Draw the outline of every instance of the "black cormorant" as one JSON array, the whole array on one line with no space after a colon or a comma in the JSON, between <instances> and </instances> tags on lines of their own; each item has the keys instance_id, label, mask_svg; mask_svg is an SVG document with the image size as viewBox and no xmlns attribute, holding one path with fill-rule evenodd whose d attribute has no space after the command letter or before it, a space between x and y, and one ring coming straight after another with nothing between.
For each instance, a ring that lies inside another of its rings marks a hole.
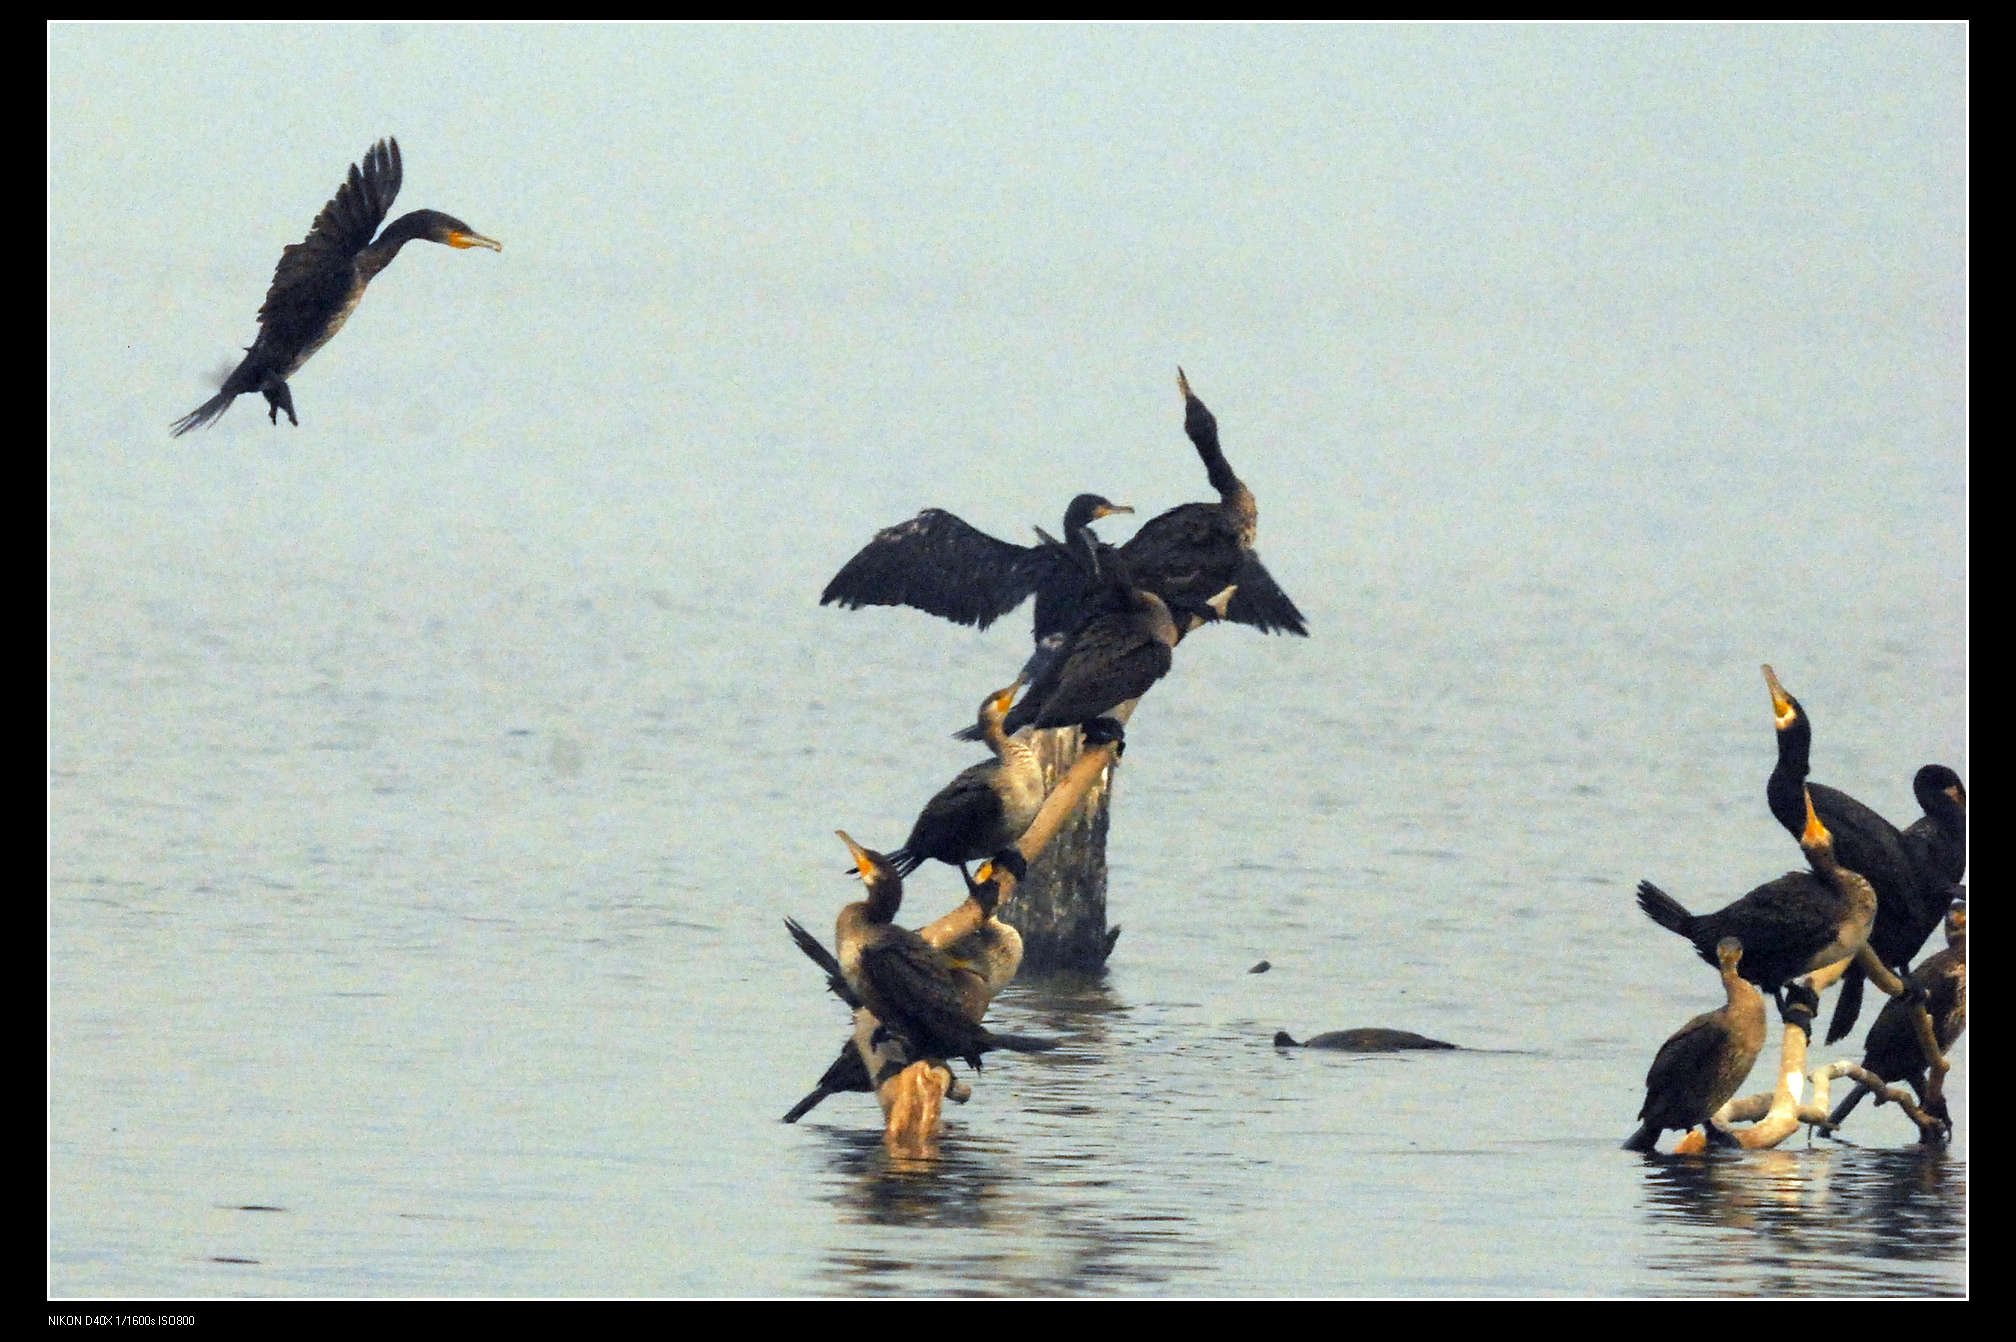
<instances>
[{"instance_id":1,"label":"black cormorant","mask_svg":"<svg viewBox=\"0 0 2016 1342\"><path fill-rule=\"evenodd\" d=\"M1806 825L1802 787L1811 794L1813 807L1833 837L1836 855L1844 866L1861 874L1877 892L1878 910L1869 943L1886 966L1905 965L1938 925L1946 906L1944 891L1952 877L1930 888L1908 856L1899 829L1860 801L1834 788L1807 782L1812 735L1811 723L1798 700L1785 691L1769 664L1763 667L1773 707L1779 757L1767 784L1767 800L1774 818L1796 839ZM1846 1035L1859 1015L1864 979L1861 965L1846 971L1825 1039L1831 1043Z\"/></svg>"},{"instance_id":2,"label":"black cormorant","mask_svg":"<svg viewBox=\"0 0 2016 1342\"><path fill-rule=\"evenodd\" d=\"M1652 1151L1662 1131L1704 1125L1710 1140L1732 1140L1709 1120L1736 1093L1756 1062L1765 1040L1766 1024L1761 995L1737 970L1745 952L1741 940L1726 936L1717 943L1715 957L1726 993L1725 1006L1692 1018L1662 1045L1646 1077L1646 1100L1640 1112L1641 1126L1623 1145L1626 1150Z\"/></svg>"},{"instance_id":3,"label":"black cormorant","mask_svg":"<svg viewBox=\"0 0 2016 1342\"><path fill-rule=\"evenodd\" d=\"M1065 632L1074 621L1080 590L1086 582L1082 569L1054 542L1021 546L989 536L948 511L931 507L905 522L883 529L832 578L819 601L855 610L868 605L907 605L958 623L984 628L1034 594L1033 637L1038 641ZM1089 492L1073 498L1064 515L1064 543L1072 543L1098 519L1134 510Z\"/></svg>"},{"instance_id":4,"label":"black cormorant","mask_svg":"<svg viewBox=\"0 0 2016 1342\"><path fill-rule=\"evenodd\" d=\"M1924 814L1904 831L1900 841L1924 888L1947 896L1965 877L1967 850L1966 790L1957 773L1945 765L1927 764L1914 775L1914 794ZM1931 934L1928 928L1918 942L1919 946ZM1882 928L1883 916L1879 907L1878 930ZM1877 944L1877 935L1872 932L1872 946Z\"/></svg>"},{"instance_id":5,"label":"black cormorant","mask_svg":"<svg viewBox=\"0 0 2016 1342\"><path fill-rule=\"evenodd\" d=\"M980 704L977 726L996 757L965 769L926 803L903 846L888 855L899 876L908 876L926 860L934 859L962 868L966 862L995 858L1022 879L1027 867L1013 846L1037 815L1045 795L1040 762L1026 739L1008 736L1003 726L1011 701L1023 682L993 692Z\"/></svg>"},{"instance_id":6,"label":"black cormorant","mask_svg":"<svg viewBox=\"0 0 2016 1342\"><path fill-rule=\"evenodd\" d=\"M912 1060L960 1057L977 1070L983 1053L997 1048L1032 1053L1054 1047L1054 1042L992 1032L978 1022L969 1005L975 989L961 982L961 968L948 953L892 921L902 899L902 880L886 856L863 848L842 831L840 836L854 855L870 898L845 906L836 920L837 959L848 987L888 1030L907 1042Z\"/></svg>"},{"instance_id":7,"label":"black cormorant","mask_svg":"<svg viewBox=\"0 0 2016 1342\"><path fill-rule=\"evenodd\" d=\"M962 1001L972 1019L981 1020L992 1001L1014 979L1022 959L1022 938L1017 930L997 917L999 893L991 863L983 863L976 877L968 878L969 898L965 903L919 931L918 936L947 954ZM880 1026L846 984L837 960L803 927L787 917L785 925L803 952L827 975L830 989L848 1006L857 1010L854 1032L812 1090L786 1113L782 1121L792 1124L833 1093L873 1090L861 1045L866 1042L872 1052ZM960 1103L967 1097L964 1083L956 1084L949 1096ZM909 1060L903 1057L890 1065L898 1069Z\"/></svg>"},{"instance_id":8,"label":"black cormorant","mask_svg":"<svg viewBox=\"0 0 2016 1342\"><path fill-rule=\"evenodd\" d=\"M285 247L259 315L260 333L216 396L172 424L174 436L216 421L238 395L259 390L266 399L273 424L284 409L293 425L299 425L286 381L323 345L339 331L361 299L369 282L392 261L407 241L424 240L458 248L482 247L501 251L501 243L474 232L466 223L436 210L411 211L377 234L401 186L402 168L397 139L387 139L372 147L321 211L304 241Z\"/></svg>"},{"instance_id":9,"label":"black cormorant","mask_svg":"<svg viewBox=\"0 0 2016 1342\"><path fill-rule=\"evenodd\" d=\"M1876 894L1866 879L1836 861L1829 832L1808 799L1800 843L1813 871L1791 872L1753 890L1718 911L1696 917L1648 880L1640 883L1637 898L1642 911L1656 923L1689 939L1706 962L1718 964L1718 943L1727 936L1742 941L1741 976L1774 993L1801 976L1857 954L1867 942L1876 909Z\"/></svg>"},{"instance_id":10,"label":"black cormorant","mask_svg":"<svg viewBox=\"0 0 2016 1342\"><path fill-rule=\"evenodd\" d=\"M1026 726L1041 728L1084 726L1088 744L1124 740L1123 725L1108 715L1120 705L1143 694L1171 668L1173 648L1182 636L1169 605L1151 590L1134 584L1128 563L1110 547L1097 546L1105 592L1096 598L1095 612L1076 626L1053 656L1044 659L1034 680L1003 721L1002 730L1011 735ZM1186 609L1215 620L1216 612L1201 600Z\"/></svg>"},{"instance_id":11,"label":"black cormorant","mask_svg":"<svg viewBox=\"0 0 2016 1342\"><path fill-rule=\"evenodd\" d=\"M1158 594L1172 609L1206 601L1230 584L1238 589L1226 610L1225 619L1271 632L1282 631L1307 636L1303 615L1271 577L1253 547L1257 536L1257 503L1251 490L1237 477L1221 450L1215 417L1193 393L1180 367L1178 384L1185 401L1185 428L1221 498L1217 503L1198 502L1179 505L1149 520L1119 548L1136 582Z\"/></svg>"},{"instance_id":12,"label":"black cormorant","mask_svg":"<svg viewBox=\"0 0 2016 1342\"><path fill-rule=\"evenodd\" d=\"M1927 1065L1916 1018L1920 1000L1932 1019L1934 1036L1942 1054L1950 1049L1966 1026L1966 915L1964 903L1955 904L1946 915L1947 947L1924 960L1909 976L1908 985L1916 991L1888 1001L1877 1017L1866 1040L1862 1066L1892 1084L1908 1084L1933 1116L1951 1124L1942 1097L1927 1097ZM1860 1084L1831 1113L1827 1126L1837 1128L1870 1091Z\"/></svg>"}]
</instances>

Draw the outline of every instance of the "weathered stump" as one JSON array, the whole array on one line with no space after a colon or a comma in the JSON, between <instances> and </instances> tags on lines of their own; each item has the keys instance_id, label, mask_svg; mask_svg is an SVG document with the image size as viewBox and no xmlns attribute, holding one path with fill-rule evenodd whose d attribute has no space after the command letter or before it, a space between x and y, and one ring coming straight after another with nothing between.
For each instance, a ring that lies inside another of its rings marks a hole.
<instances>
[{"instance_id":1,"label":"weathered stump","mask_svg":"<svg viewBox=\"0 0 2016 1342\"><path fill-rule=\"evenodd\" d=\"M1023 969L1039 973L1062 971L1095 971L1104 966L1120 929L1107 927L1107 874L1106 851L1113 770L1109 766L1100 775L1048 845L1030 862L1028 878L1001 910L1001 917L1021 933L1024 945ZM1033 732L1032 743L1042 767L1045 791L1051 791L1082 755L1082 731L1075 727Z\"/></svg>"}]
</instances>

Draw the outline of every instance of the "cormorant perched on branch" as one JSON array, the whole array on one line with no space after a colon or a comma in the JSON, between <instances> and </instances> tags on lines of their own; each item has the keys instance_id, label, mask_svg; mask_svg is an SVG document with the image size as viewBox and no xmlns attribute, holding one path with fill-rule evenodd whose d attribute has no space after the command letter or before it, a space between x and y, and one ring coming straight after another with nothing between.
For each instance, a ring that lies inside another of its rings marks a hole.
<instances>
[{"instance_id":1,"label":"cormorant perched on branch","mask_svg":"<svg viewBox=\"0 0 2016 1342\"><path fill-rule=\"evenodd\" d=\"M460 220L432 209L404 214L372 241L401 187L402 165L396 139L377 142L321 211L304 241L285 247L259 314L260 334L216 396L172 424L175 437L218 419L238 395L259 390L268 402L272 423L284 409L292 424L299 426L286 380L339 331L361 299L368 284L410 240L424 240L458 248L482 247L501 251L501 243L478 234Z\"/></svg>"},{"instance_id":2,"label":"cormorant perched on branch","mask_svg":"<svg viewBox=\"0 0 2016 1342\"><path fill-rule=\"evenodd\" d=\"M1908 1084L1932 1116L1951 1124L1942 1097L1927 1097L1927 1065L1915 1017L1921 1003L1932 1018L1934 1038L1943 1055L1964 1031L1966 1018L1966 904L1956 902L1946 916L1947 948L1925 959L1909 976L1908 985L1916 991L1888 1001L1870 1029L1861 1066L1892 1084ZM1870 1091L1859 1083L1830 1115L1827 1128L1838 1127Z\"/></svg>"},{"instance_id":3,"label":"cormorant perched on branch","mask_svg":"<svg viewBox=\"0 0 2016 1342\"><path fill-rule=\"evenodd\" d=\"M834 576L821 595L820 602L856 609L869 605L907 605L953 621L984 628L1033 594L1036 598L1033 635L1037 641L1069 629L1085 577L1081 568L1053 544L1019 546L983 533L949 511L929 507L910 520L882 530ZM1064 515L1065 541L1072 544L1097 519L1134 510L1089 493L1074 497Z\"/></svg>"},{"instance_id":4,"label":"cormorant perched on branch","mask_svg":"<svg viewBox=\"0 0 2016 1342\"><path fill-rule=\"evenodd\" d=\"M1805 803L1806 822L1799 839L1813 872L1791 872L1753 890L1717 912L1696 916L1647 880L1638 886L1638 904L1654 922L1689 939L1706 962L1718 964L1718 942L1729 936L1742 942L1741 977L1774 993L1801 976L1857 954L1867 942L1878 899L1866 879L1836 861L1830 833L1816 813L1810 796Z\"/></svg>"},{"instance_id":5,"label":"cormorant perched on branch","mask_svg":"<svg viewBox=\"0 0 2016 1342\"><path fill-rule=\"evenodd\" d=\"M1694 1017L1663 1044L1648 1072L1641 1127L1623 1144L1626 1150L1652 1151L1662 1131L1704 1125L1711 1140L1730 1140L1709 1119L1736 1093L1756 1062L1765 1040L1766 1024L1761 995L1737 972L1744 944L1736 937L1724 937L1716 945L1716 958L1727 997L1724 1007Z\"/></svg>"},{"instance_id":6,"label":"cormorant perched on branch","mask_svg":"<svg viewBox=\"0 0 2016 1342\"><path fill-rule=\"evenodd\" d=\"M968 1000L972 991L958 980L959 967L946 952L893 921L902 899L902 880L886 856L861 847L842 831L840 835L855 858L869 898L843 907L836 922L837 959L847 986L884 1027L907 1042L912 1060L961 1058L978 1070L981 1054L998 1048L1033 1053L1055 1047L1053 1041L993 1033L980 1023Z\"/></svg>"},{"instance_id":7,"label":"cormorant perched on branch","mask_svg":"<svg viewBox=\"0 0 2016 1342\"><path fill-rule=\"evenodd\" d=\"M1834 788L1807 782L1813 728L1799 701L1784 690L1770 665L1762 667L1772 701L1779 757L1767 784L1767 800L1774 817L1796 839L1806 825L1802 787L1811 795L1813 808L1833 836L1836 855L1844 866L1861 874L1876 891L1879 909L1868 941L1886 967L1907 964L1941 921L1946 907L1945 890L1959 875L1928 881L1907 852L1898 828L1863 803ZM1825 1039L1831 1043L1847 1035L1859 1015L1865 971L1857 964L1846 972Z\"/></svg>"},{"instance_id":8,"label":"cormorant perched on branch","mask_svg":"<svg viewBox=\"0 0 2016 1342\"><path fill-rule=\"evenodd\" d=\"M1221 450L1215 417L1194 394L1179 366L1179 386L1185 402L1185 431L1204 463L1210 483L1221 494L1219 503L1184 503L1149 520L1120 549L1135 582L1159 595L1172 609L1207 600L1233 583L1238 587L1224 618L1269 632L1282 631L1307 636L1303 614L1273 580L1254 549L1257 532L1257 503L1251 490L1237 477Z\"/></svg>"},{"instance_id":9,"label":"cormorant perched on branch","mask_svg":"<svg viewBox=\"0 0 2016 1342\"><path fill-rule=\"evenodd\" d=\"M965 862L993 858L1023 879L1027 865L1013 846L1037 815L1045 796L1040 763L1028 741L1006 735L1003 723L1021 680L992 693L980 704L977 726L996 757L964 770L925 804L903 846L888 855L898 875L907 877L926 860L935 859L964 869Z\"/></svg>"},{"instance_id":10,"label":"cormorant perched on branch","mask_svg":"<svg viewBox=\"0 0 2016 1342\"><path fill-rule=\"evenodd\" d=\"M983 863L976 877L966 877L969 895L966 903L920 930L919 935L948 956L963 1003L973 1020L981 1020L994 999L1014 979L1022 959L1023 945L1019 931L997 917L999 893L991 863ZM848 1039L813 1089L784 1115L783 1121L792 1124L833 1093L874 1090L858 1039L871 1016L857 1015L855 1036ZM847 985L837 960L803 927L787 917L785 926L802 951L827 975L829 988L849 1007L859 1009L862 1004ZM950 1092L950 1098L963 1103L963 1082Z\"/></svg>"}]
</instances>

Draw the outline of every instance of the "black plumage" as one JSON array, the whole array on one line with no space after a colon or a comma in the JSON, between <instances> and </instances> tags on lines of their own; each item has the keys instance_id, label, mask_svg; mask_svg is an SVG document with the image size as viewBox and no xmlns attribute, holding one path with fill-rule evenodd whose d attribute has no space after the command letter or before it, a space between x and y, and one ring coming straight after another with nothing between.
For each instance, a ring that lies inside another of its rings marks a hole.
<instances>
[{"instance_id":1,"label":"black plumage","mask_svg":"<svg viewBox=\"0 0 2016 1342\"><path fill-rule=\"evenodd\" d=\"M1215 417L1193 393L1180 367L1179 386L1185 402L1185 429L1205 466L1209 481L1221 496L1216 503L1197 502L1180 505L1149 520L1119 549L1136 583L1156 593L1173 611L1205 602L1229 585L1238 586L1224 618L1268 632L1282 631L1307 636L1305 618L1274 580L1255 551L1258 511L1254 494L1236 475L1222 451Z\"/></svg>"},{"instance_id":2,"label":"black plumage","mask_svg":"<svg viewBox=\"0 0 2016 1342\"><path fill-rule=\"evenodd\" d=\"M972 1005L975 987L950 954L893 921L902 899L902 880L886 856L861 847L842 832L841 837L855 857L870 898L845 906L836 921L837 959L847 986L887 1030L905 1040L911 1060L959 1057L978 1070L982 1053L998 1049L1033 1053L1055 1047L1052 1041L992 1032L982 1025Z\"/></svg>"},{"instance_id":3,"label":"black plumage","mask_svg":"<svg viewBox=\"0 0 2016 1342\"><path fill-rule=\"evenodd\" d=\"M1767 784L1767 800L1773 816L1795 839L1806 825L1802 789L1811 793L1813 807L1832 836L1836 855L1844 866L1862 875L1876 891L1878 908L1869 943L1885 966L1905 965L1939 924L1946 906L1945 889L1950 879L1929 886L1907 853L1900 830L1862 802L1834 788L1809 782L1812 723L1798 700L1785 691L1768 664L1763 669L1772 700L1778 750L1777 762ZM1860 1012L1865 973L1859 964L1845 973L1826 1035L1827 1043L1836 1041L1850 1032Z\"/></svg>"},{"instance_id":4,"label":"black plumage","mask_svg":"<svg viewBox=\"0 0 2016 1342\"><path fill-rule=\"evenodd\" d=\"M999 888L993 878L991 864L983 864L976 878L966 878L969 896L959 907L918 931L918 936L944 953L965 1011L973 1021L982 1020L993 1000L1015 979L1024 952L1020 932L998 917ZM871 1082L863 1048L876 1053L882 1027L847 985L837 959L803 927L787 917L786 926L798 947L827 977L829 989L856 1013L853 1032L813 1089L784 1115L783 1122L793 1123L834 1093L872 1091L878 1082L910 1061L901 1050L891 1050L883 1075ZM965 1084L957 1083L947 1095L959 1103L967 1098Z\"/></svg>"},{"instance_id":5,"label":"black plumage","mask_svg":"<svg viewBox=\"0 0 2016 1342\"><path fill-rule=\"evenodd\" d=\"M888 855L899 876L908 876L927 859L962 867L967 862L996 857L1021 876L1027 870L1013 846L1034 819L1045 797L1040 762L1026 740L1008 737L1003 723L1021 681L991 693L980 705L976 725L995 757L966 768L930 799L919 814L903 846Z\"/></svg>"},{"instance_id":6,"label":"black plumage","mask_svg":"<svg viewBox=\"0 0 2016 1342\"><path fill-rule=\"evenodd\" d=\"M431 209L408 213L377 233L401 187L403 172L397 140L387 139L372 147L316 218L305 240L285 247L258 317L260 332L218 394L170 426L175 436L216 421L238 395L258 390L266 399L273 424L284 409L292 424L298 424L287 380L324 344L342 328L371 281L409 241L424 240L458 248L480 247L501 251L501 243L478 234L457 218Z\"/></svg>"},{"instance_id":7,"label":"black plumage","mask_svg":"<svg viewBox=\"0 0 2016 1342\"><path fill-rule=\"evenodd\" d=\"M1121 724L1107 715L1124 702L1137 698L1171 669L1173 648L1181 636L1169 606L1153 592L1133 584L1124 560L1102 545L1099 556L1106 588L1093 613L1068 634L1060 650L1043 662L1037 675L1003 722L1003 730L1012 734L1024 728L1087 727L1087 740L1098 742L1123 739ZM1211 617L1210 607L1199 605L1197 612Z\"/></svg>"},{"instance_id":8,"label":"black plumage","mask_svg":"<svg viewBox=\"0 0 2016 1342\"><path fill-rule=\"evenodd\" d=\"M984 628L1035 595L1033 636L1038 640L1063 631L1074 621L1079 589L1087 582L1082 570L1053 542L1022 547L984 533L949 511L930 507L909 520L884 529L842 567L822 592L820 602L855 609L870 605L906 605L959 623ZM1133 510L1088 492L1073 499L1064 514L1064 533L1067 544L1100 518Z\"/></svg>"},{"instance_id":9,"label":"black plumage","mask_svg":"<svg viewBox=\"0 0 2016 1342\"><path fill-rule=\"evenodd\" d=\"M1950 1122L1941 1097L1927 1097L1928 1067L1916 1018L1920 1002L1932 1019L1934 1037L1942 1053L1949 1051L1966 1027L1966 911L1963 903L1954 905L1946 916L1947 946L1925 960L1911 973L1906 985L1914 991L1888 1001L1872 1025L1865 1044L1862 1067L1890 1084L1908 1084L1935 1117ZM1860 1084L1831 1113L1827 1127L1838 1127L1870 1091Z\"/></svg>"},{"instance_id":10,"label":"black plumage","mask_svg":"<svg viewBox=\"0 0 2016 1342\"><path fill-rule=\"evenodd\" d=\"M1875 915L1876 896L1866 879L1836 861L1830 833L1809 802L1799 842L1813 871L1789 873L1756 888L1718 911L1696 916L1648 880L1638 886L1638 905L1652 921L1691 940L1703 961L1718 965L1718 942L1730 936L1742 942L1741 976L1763 989L1774 992L1800 976L1857 954L1867 941Z\"/></svg>"}]
</instances>

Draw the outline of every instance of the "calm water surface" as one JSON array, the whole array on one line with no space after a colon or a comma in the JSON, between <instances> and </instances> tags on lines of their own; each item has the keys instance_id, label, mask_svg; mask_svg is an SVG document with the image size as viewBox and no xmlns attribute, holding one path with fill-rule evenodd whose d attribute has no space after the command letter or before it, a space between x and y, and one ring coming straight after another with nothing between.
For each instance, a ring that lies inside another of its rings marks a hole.
<instances>
[{"instance_id":1,"label":"calm water surface","mask_svg":"<svg viewBox=\"0 0 2016 1342\"><path fill-rule=\"evenodd\" d=\"M994 1061L927 1166L891 1159L866 1096L837 1096L796 1128L775 1121L829 1060L844 1019L779 927L786 913L822 928L852 892L834 827L886 844L971 750L944 735L1020 655L1014 626L978 635L905 613L817 610L808 596L862 533L841 519L775 566L721 564L699 585L647 544L588 552L391 504L370 553L303 571L300 537L278 520L221 541L195 517L147 534L77 520L58 505L51 539L50 1288L54 1295L281 1296L899 1294L1379 1295L1952 1294L1966 1289L1967 1044L1952 1079L1957 1144L1921 1154L1895 1110L1862 1110L1843 1141L1700 1162L1624 1155L1648 1060L1668 1031L1719 999L1713 974L1631 905L1641 874L1704 906L1799 863L1761 801L1773 749L1759 661L1769 655L1815 715L1832 778L1904 819L1911 771L1935 755L1966 769L1959 708L1925 712L1919 602L1877 594L1888 640L1841 642L1799 602L1719 621L1696 587L1662 589L1657 574L1512 574L1477 565L1338 576L1288 556L1274 565L1317 631L1307 642L1207 630L1136 715L1112 841L1113 916L1125 929L1105 978L1018 984L996 1007L1005 1027L1058 1035L1057 1053ZM1273 1050L1269 1038L1372 1023L1463 1043L1464 1052L1370 1057ZM302 459L250 457L275 475L247 488L283 519ZM912 922L957 902L957 878L936 868L911 883Z\"/></svg>"}]
</instances>

